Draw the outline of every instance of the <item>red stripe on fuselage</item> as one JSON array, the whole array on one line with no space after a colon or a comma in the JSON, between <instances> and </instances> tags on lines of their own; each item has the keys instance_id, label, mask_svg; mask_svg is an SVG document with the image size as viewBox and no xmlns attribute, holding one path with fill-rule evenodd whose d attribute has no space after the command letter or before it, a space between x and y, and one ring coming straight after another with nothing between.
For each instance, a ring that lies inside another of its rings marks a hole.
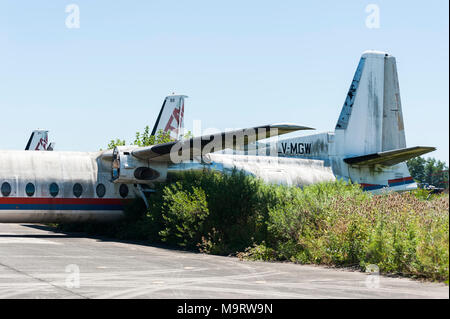
<instances>
[{"instance_id":1,"label":"red stripe on fuselage","mask_svg":"<svg viewBox=\"0 0 450 319\"><path fill-rule=\"evenodd\" d=\"M402 182L407 181L413 180L413 178L411 176L409 177L400 178L396 179L388 180L388 182L389 184L394 183Z\"/></svg>"},{"instance_id":2,"label":"red stripe on fuselage","mask_svg":"<svg viewBox=\"0 0 450 319\"><path fill-rule=\"evenodd\" d=\"M121 205L125 203L131 199L104 198L44 198L22 197L0 197L0 204L40 204L71 205Z\"/></svg>"}]
</instances>

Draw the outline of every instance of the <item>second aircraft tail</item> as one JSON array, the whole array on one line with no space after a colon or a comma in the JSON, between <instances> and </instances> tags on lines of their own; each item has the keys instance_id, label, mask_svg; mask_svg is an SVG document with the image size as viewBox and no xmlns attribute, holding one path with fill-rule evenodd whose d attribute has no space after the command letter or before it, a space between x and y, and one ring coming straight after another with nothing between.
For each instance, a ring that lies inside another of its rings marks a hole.
<instances>
[{"instance_id":1,"label":"second aircraft tail","mask_svg":"<svg viewBox=\"0 0 450 319\"><path fill-rule=\"evenodd\" d=\"M165 133L169 132L170 136L173 140L177 140L182 138L184 127L184 101L187 96L181 95L170 95L165 98L162 106L155 124L152 131L151 135L157 135L161 130Z\"/></svg>"}]
</instances>

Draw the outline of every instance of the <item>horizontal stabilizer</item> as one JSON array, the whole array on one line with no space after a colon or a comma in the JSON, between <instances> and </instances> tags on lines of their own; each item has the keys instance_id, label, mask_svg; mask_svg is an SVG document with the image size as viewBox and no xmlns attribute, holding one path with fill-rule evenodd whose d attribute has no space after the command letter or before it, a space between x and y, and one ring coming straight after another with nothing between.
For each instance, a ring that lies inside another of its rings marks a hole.
<instances>
[{"instance_id":1,"label":"horizontal stabilizer","mask_svg":"<svg viewBox=\"0 0 450 319\"><path fill-rule=\"evenodd\" d=\"M262 139L290 133L301 130L310 130L312 128L290 124L275 124L243 129L196 137L152 146L138 148L132 151L132 155L140 159L160 161L169 161L174 162L193 159L194 157L204 155L208 153L222 150L228 148L235 148L244 145L250 144Z\"/></svg>"},{"instance_id":2,"label":"horizontal stabilizer","mask_svg":"<svg viewBox=\"0 0 450 319\"><path fill-rule=\"evenodd\" d=\"M429 147L417 146L415 147L405 148L394 150L375 153L361 156L345 158L344 161L348 164L358 166L370 166L378 164L380 165L391 166L406 161L410 159L436 150L436 147Z\"/></svg>"}]
</instances>

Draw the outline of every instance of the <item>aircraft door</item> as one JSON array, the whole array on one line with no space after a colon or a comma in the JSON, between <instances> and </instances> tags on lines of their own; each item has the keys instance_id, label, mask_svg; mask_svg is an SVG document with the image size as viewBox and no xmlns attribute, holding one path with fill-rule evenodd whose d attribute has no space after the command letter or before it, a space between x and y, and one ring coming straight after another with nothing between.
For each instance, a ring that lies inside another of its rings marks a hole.
<instances>
[{"instance_id":1,"label":"aircraft door","mask_svg":"<svg viewBox=\"0 0 450 319\"><path fill-rule=\"evenodd\" d=\"M117 147L115 147L113 151L112 168L112 179L113 181L119 178L120 174L120 156L119 151Z\"/></svg>"}]
</instances>

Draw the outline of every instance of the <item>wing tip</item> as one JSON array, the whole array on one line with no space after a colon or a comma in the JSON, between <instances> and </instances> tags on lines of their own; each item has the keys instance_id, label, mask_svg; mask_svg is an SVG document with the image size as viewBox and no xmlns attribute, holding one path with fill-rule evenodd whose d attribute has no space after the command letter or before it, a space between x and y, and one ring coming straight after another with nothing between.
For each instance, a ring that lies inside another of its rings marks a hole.
<instances>
[{"instance_id":1,"label":"wing tip","mask_svg":"<svg viewBox=\"0 0 450 319\"><path fill-rule=\"evenodd\" d=\"M268 125L270 128L277 128L290 130L294 131L301 130L315 130L315 128L313 128L296 124L294 123L277 123Z\"/></svg>"}]
</instances>

